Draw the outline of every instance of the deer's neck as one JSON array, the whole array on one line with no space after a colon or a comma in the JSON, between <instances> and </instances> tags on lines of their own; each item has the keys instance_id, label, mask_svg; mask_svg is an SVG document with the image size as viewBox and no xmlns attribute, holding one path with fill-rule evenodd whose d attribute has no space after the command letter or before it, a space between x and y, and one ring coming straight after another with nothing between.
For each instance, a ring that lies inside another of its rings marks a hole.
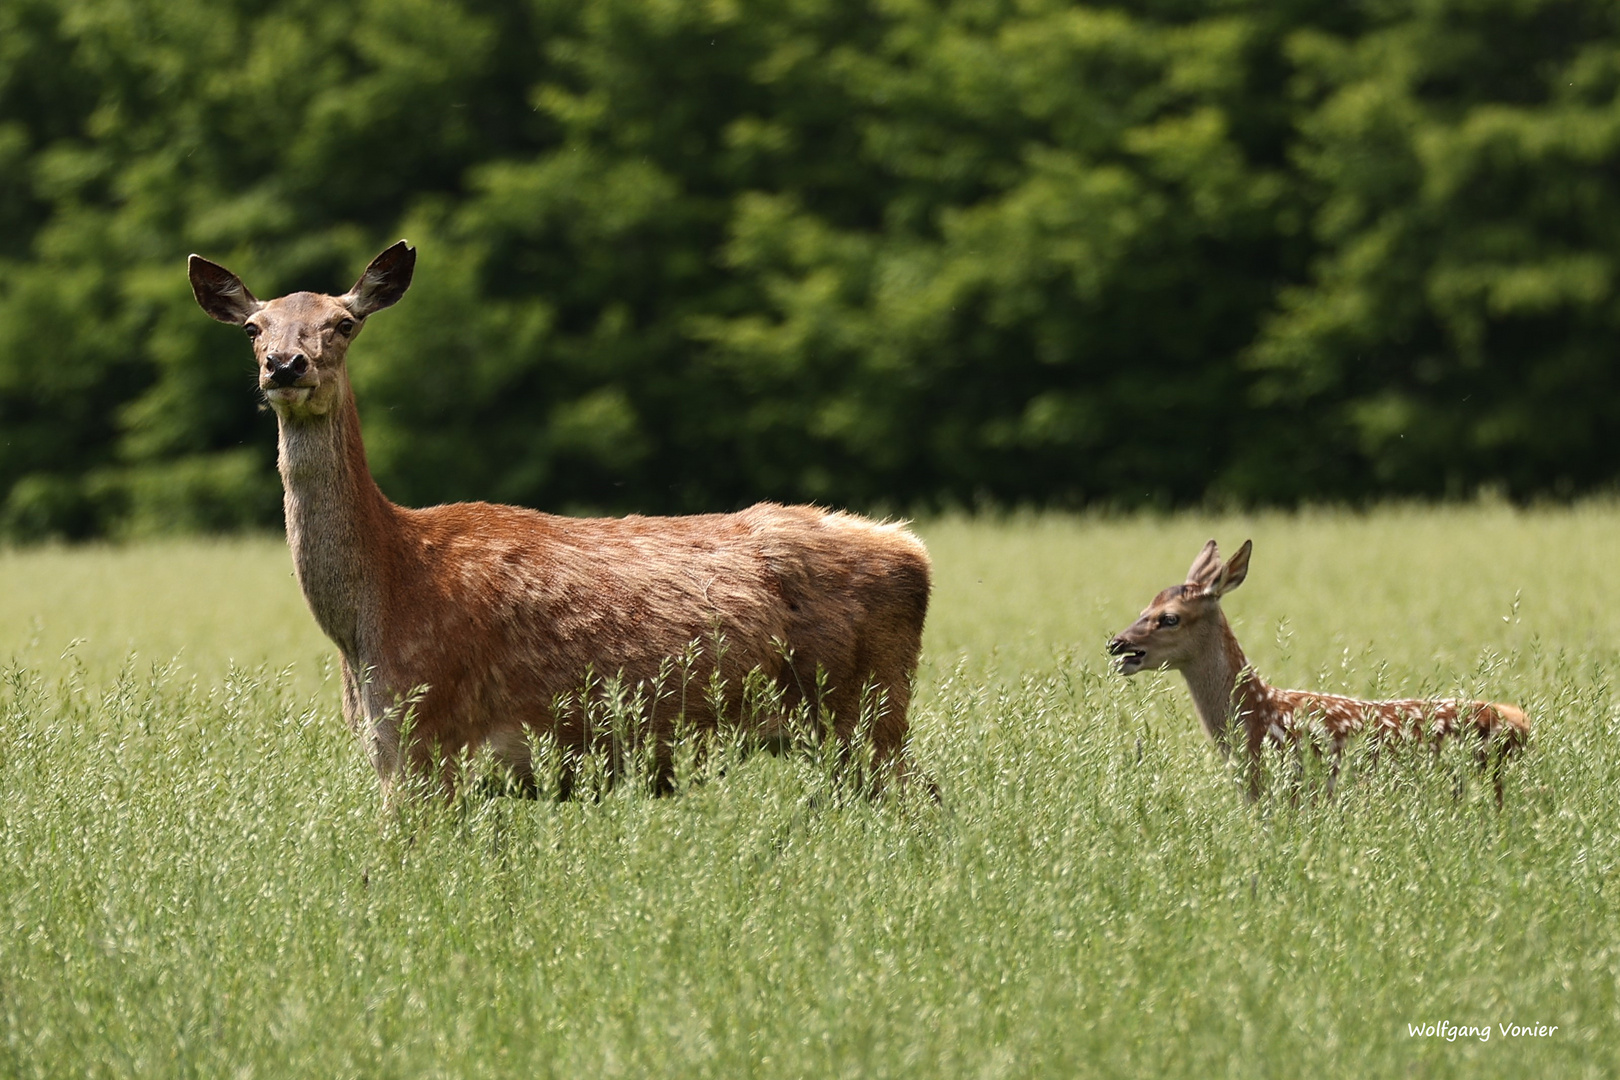
<instances>
[{"instance_id":1,"label":"deer's neck","mask_svg":"<svg viewBox=\"0 0 1620 1080\"><path fill-rule=\"evenodd\" d=\"M1245 728L1257 722L1266 724L1265 715L1270 708L1270 688L1249 664L1223 613L1218 626L1218 647L1204 652L1196 661L1182 668L1198 718L1225 755L1231 752L1230 734L1233 727Z\"/></svg>"},{"instance_id":2,"label":"deer's neck","mask_svg":"<svg viewBox=\"0 0 1620 1080\"><path fill-rule=\"evenodd\" d=\"M379 569L386 564L386 553L396 510L377 487L368 469L353 394L345 391L336 407L326 414L307 418L280 417L278 467L283 481L286 528L297 578L317 622L351 663L360 664L361 637L367 614L378 602Z\"/></svg>"}]
</instances>

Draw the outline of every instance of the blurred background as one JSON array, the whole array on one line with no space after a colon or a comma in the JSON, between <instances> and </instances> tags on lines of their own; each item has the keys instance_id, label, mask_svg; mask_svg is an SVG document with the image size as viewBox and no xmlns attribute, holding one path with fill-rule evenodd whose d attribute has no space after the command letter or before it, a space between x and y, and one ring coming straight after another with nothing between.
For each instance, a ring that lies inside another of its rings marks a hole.
<instances>
[{"instance_id":1,"label":"blurred background","mask_svg":"<svg viewBox=\"0 0 1620 1080\"><path fill-rule=\"evenodd\" d=\"M380 248L403 236L420 247L416 281L406 301L371 323L351 360L374 472L389 495L410 505L479 497L562 511L724 511L763 497L899 512L1006 507L1244 506L1499 494L1522 501L1613 489L1620 472L1620 377L1615 360L1620 212L1620 7L1594 0L1147 0L1114 6L980 0L0 0L0 538L20 541L278 526L273 419L258 409L249 343L194 306L183 261L194 250L237 271L262 299L300 288L340 293Z\"/></svg>"}]
</instances>

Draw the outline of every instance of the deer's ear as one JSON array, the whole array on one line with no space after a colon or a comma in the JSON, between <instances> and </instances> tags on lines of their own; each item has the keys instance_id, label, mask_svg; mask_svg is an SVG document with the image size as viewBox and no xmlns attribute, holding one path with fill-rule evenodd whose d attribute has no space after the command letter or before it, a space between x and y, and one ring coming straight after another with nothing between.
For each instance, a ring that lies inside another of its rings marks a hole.
<instances>
[{"instance_id":1,"label":"deer's ear","mask_svg":"<svg viewBox=\"0 0 1620 1080\"><path fill-rule=\"evenodd\" d=\"M417 252L402 239L375 257L348 294L338 299L360 320L375 312L393 305L404 295L412 280Z\"/></svg>"},{"instance_id":2,"label":"deer's ear","mask_svg":"<svg viewBox=\"0 0 1620 1080\"><path fill-rule=\"evenodd\" d=\"M1214 579L1221 567L1216 541L1212 538L1204 546L1197 557L1193 561L1187 573L1186 584L1206 589Z\"/></svg>"},{"instance_id":3,"label":"deer's ear","mask_svg":"<svg viewBox=\"0 0 1620 1080\"><path fill-rule=\"evenodd\" d=\"M1208 591L1217 598L1236 588L1246 579L1252 548L1252 541L1246 540L1239 550L1224 564Z\"/></svg>"},{"instance_id":4,"label":"deer's ear","mask_svg":"<svg viewBox=\"0 0 1620 1080\"><path fill-rule=\"evenodd\" d=\"M195 298L203 310L215 320L240 326L263 306L246 287L238 277L227 269L193 253L188 259L188 274Z\"/></svg>"}]
</instances>

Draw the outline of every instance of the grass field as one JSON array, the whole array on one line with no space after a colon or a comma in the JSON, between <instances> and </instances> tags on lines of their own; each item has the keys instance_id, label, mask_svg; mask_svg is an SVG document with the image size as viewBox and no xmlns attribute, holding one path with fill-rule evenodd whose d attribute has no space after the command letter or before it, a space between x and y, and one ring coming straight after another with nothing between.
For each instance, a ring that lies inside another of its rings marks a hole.
<instances>
[{"instance_id":1,"label":"grass field","mask_svg":"<svg viewBox=\"0 0 1620 1080\"><path fill-rule=\"evenodd\" d=\"M595 803L482 799L381 810L377 782L338 716L334 657L303 607L279 538L0 553L0 901L0 1076L757 1076L1609 1076L1620 1072L1620 706L1612 678L1620 652L1619 505L1519 513L1500 506L1246 517L948 519L922 524L938 575L913 723L915 758L940 782L944 803L840 800L813 763L762 757L666 800L619 787ZM1246 803L1194 718L1179 676L1110 676L1101 647L1215 535L1226 550L1255 538L1250 579L1225 605L1251 658L1275 683L1365 694L1437 692L1521 702L1538 725L1530 752L1509 770L1504 812L1457 756L1419 757L1351 778L1334 801ZM1409 1025L1491 1026L1489 1039L1411 1036ZM1557 1025L1551 1035L1510 1037L1496 1025Z\"/></svg>"}]
</instances>

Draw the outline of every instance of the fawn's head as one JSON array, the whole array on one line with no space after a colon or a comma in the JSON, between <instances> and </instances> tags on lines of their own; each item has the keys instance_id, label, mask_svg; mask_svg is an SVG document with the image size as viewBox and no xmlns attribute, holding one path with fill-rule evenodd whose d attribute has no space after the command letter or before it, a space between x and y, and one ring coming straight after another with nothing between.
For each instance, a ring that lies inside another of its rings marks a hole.
<instances>
[{"instance_id":1,"label":"fawn's head","mask_svg":"<svg viewBox=\"0 0 1620 1080\"><path fill-rule=\"evenodd\" d=\"M1117 657L1117 671L1128 676L1146 668L1181 670L1216 646L1221 625L1220 598L1245 580L1253 543L1248 541L1224 564L1220 558L1215 540L1209 540L1192 563L1185 583L1162 590L1132 625L1114 637L1107 646L1110 654Z\"/></svg>"},{"instance_id":2,"label":"fawn's head","mask_svg":"<svg viewBox=\"0 0 1620 1080\"><path fill-rule=\"evenodd\" d=\"M257 300L236 275L221 266L193 254L189 260L189 276L196 299L205 312L218 321L242 326L253 342L261 390L281 419L305 418L327 414L341 395L347 376L344 364L348 347L370 315L399 301L412 281L416 252L402 240L376 256L350 291L340 297L300 291L267 302Z\"/></svg>"}]
</instances>

